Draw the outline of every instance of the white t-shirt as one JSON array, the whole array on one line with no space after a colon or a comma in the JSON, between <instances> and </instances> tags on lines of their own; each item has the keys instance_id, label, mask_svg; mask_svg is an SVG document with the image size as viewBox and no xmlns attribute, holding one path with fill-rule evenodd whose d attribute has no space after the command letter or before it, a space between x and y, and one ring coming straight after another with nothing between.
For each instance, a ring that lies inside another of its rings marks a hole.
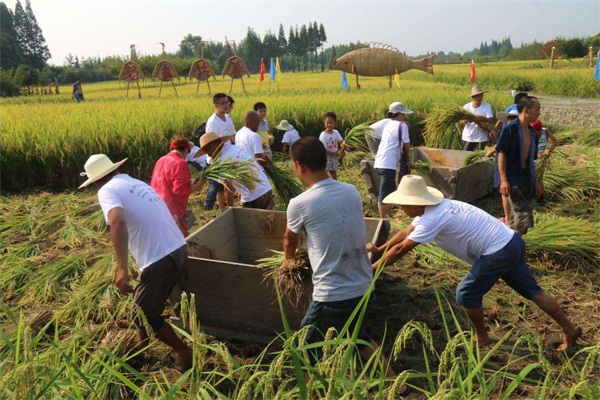
<instances>
[{"instance_id":1,"label":"white t-shirt","mask_svg":"<svg viewBox=\"0 0 600 400\"><path fill-rule=\"evenodd\" d=\"M176 224L164 201L158 195L152 187L141 181L124 174L118 174L98 190L98 197L106 222L109 223L108 214L114 208L119 207L123 209L128 231L128 248L140 270L159 260L186 244L182 233Z\"/></svg>"},{"instance_id":2,"label":"white t-shirt","mask_svg":"<svg viewBox=\"0 0 600 400\"><path fill-rule=\"evenodd\" d=\"M462 140L468 142L485 142L489 140L488 135L485 131L483 131L476 123L470 122L465 125L462 134ZM493 117L492 109L490 105L486 102L482 102L478 108L474 108L471 101L463 106L464 110L475 115L482 116L489 118Z\"/></svg>"},{"instance_id":3,"label":"white t-shirt","mask_svg":"<svg viewBox=\"0 0 600 400\"><path fill-rule=\"evenodd\" d=\"M380 120L370 125L371 130L372 128L371 136L380 139L382 138L382 134L385 127L391 120L392 119L386 118L381 120Z\"/></svg>"},{"instance_id":4,"label":"white t-shirt","mask_svg":"<svg viewBox=\"0 0 600 400\"><path fill-rule=\"evenodd\" d=\"M343 140L341 135L335 128L331 134L324 131L320 133L319 139L325 147L327 151L337 152L339 147L339 142L340 144Z\"/></svg>"},{"instance_id":5,"label":"white t-shirt","mask_svg":"<svg viewBox=\"0 0 600 400\"><path fill-rule=\"evenodd\" d=\"M245 149L248 153L254 157L256 154L260 154L264 153L262 144L262 140L259 134L253 131L249 128L244 126L236 133L235 138L235 144Z\"/></svg>"},{"instance_id":6,"label":"white t-shirt","mask_svg":"<svg viewBox=\"0 0 600 400\"><path fill-rule=\"evenodd\" d=\"M197 146L193 146L191 150L187 156L186 157L185 161L188 162L193 162L197 163L202 167L206 167L207 163L207 156L208 155L204 154L198 157L194 157L194 155L201 149Z\"/></svg>"},{"instance_id":7,"label":"white t-shirt","mask_svg":"<svg viewBox=\"0 0 600 400\"><path fill-rule=\"evenodd\" d=\"M291 149L292 144L296 141L300 139L300 135L296 129L293 129L286 131L282 139L282 143L287 143Z\"/></svg>"},{"instance_id":8,"label":"white t-shirt","mask_svg":"<svg viewBox=\"0 0 600 400\"><path fill-rule=\"evenodd\" d=\"M232 183L237 192L241 193L241 199L242 203L250 202L269 192L272 188L267 175L262 167L255 161L251 165L258 178L258 182L256 182L254 190L250 190L244 186L241 185L237 180L233 180ZM234 161L246 161L255 159L245 149L237 145L232 144L223 148L219 157L219 159L230 159Z\"/></svg>"},{"instance_id":9,"label":"white t-shirt","mask_svg":"<svg viewBox=\"0 0 600 400\"><path fill-rule=\"evenodd\" d=\"M382 135L380 144L375 158L374 167L376 168L396 170L396 167L401 158L403 150L403 143L410 143L410 140L408 130L408 125L406 122L402 122L402 143L400 143L399 136L399 128L401 121L391 120L385 125Z\"/></svg>"},{"instance_id":10,"label":"white t-shirt","mask_svg":"<svg viewBox=\"0 0 600 400\"><path fill-rule=\"evenodd\" d=\"M232 121L228 114L225 115L225 120L220 119L216 114L213 114L208 120L206 124L206 132L215 132L219 137L232 136L236 135L236 131ZM231 142L227 141L222 144L223 148L227 147ZM209 155L206 162L211 163L212 159Z\"/></svg>"},{"instance_id":11,"label":"white t-shirt","mask_svg":"<svg viewBox=\"0 0 600 400\"><path fill-rule=\"evenodd\" d=\"M366 248L366 238L362 199L355 186L328 178L318 182L304 192L290 201L287 211L287 227L296 234L306 231L308 253L313 273L312 279L314 287L313 299L320 302L340 301L362 296L370 285L373 275Z\"/></svg>"},{"instance_id":12,"label":"white t-shirt","mask_svg":"<svg viewBox=\"0 0 600 400\"><path fill-rule=\"evenodd\" d=\"M502 222L480 209L470 204L454 200L444 199L440 204L432 206L426 206L424 215L413 220L412 225L416 228L409 234L408 239L421 243L435 242L443 249L469 264L473 265L480 256L492 254L501 249L512 239L514 232Z\"/></svg>"}]
</instances>

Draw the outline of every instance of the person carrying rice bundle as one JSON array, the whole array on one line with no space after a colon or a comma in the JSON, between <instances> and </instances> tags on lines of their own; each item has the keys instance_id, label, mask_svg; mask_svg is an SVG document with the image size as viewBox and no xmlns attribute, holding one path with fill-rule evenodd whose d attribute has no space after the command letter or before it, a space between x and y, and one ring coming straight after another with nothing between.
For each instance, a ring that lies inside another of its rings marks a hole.
<instances>
[{"instance_id":1,"label":"person carrying rice bundle","mask_svg":"<svg viewBox=\"0 0 600 400\"><path fill-rule=\"evenodd\" d=\"M487 144L490 139L487 132L482 129L477 123L480 122L484 122L493 123L493 114L491 106L487 103L483 101L483 95L486 93L480 85L473 85L471 92L472 101L463 106L464 110L475 115L475 122L469 122L466 120L461 120L460 122L464 127L462 134L463 150L468 151L482 150Z\"/></svg>"}]
</instances>

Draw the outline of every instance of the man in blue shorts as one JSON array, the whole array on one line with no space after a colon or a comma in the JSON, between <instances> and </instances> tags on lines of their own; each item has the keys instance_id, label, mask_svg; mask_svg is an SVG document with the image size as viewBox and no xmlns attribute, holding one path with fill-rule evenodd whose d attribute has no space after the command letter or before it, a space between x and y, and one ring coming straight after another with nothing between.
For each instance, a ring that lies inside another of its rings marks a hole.
<instances>
[{"instance_id":1,"label":"man in blue shorts","mask_svg":"<svg viewBox=\"0 0 600 400\"><path fill-rule=\"evenodd\" d=\"M362 200L356 188L352 185L331 179L326 168L327 160L325 147L316 137L305 137L293 143L291 149L292 167L295 174L308 189L303 193L290 201L287 212L287 226L284 237L283 243L286 260L292 260L299 245L302 232L306 233L308 253L313 273L312 278L314 287L311 301L301 326L310 326L306 339L307 343L316 343L324 340L324 335L331 326L339 332L346 323L371 284L373 274L365 246L366 239ZM362 357L369 360L378 347L377 343L371 338L363 327L359 327L360 331L358 338L367 343L357 346ZM380 361L385 367L388 378L396 376L385 357L381 356ZM313 364L321 357L321 348L308 353ZM407 386L400 387L400 396L408 392ZM352 321L349 332L355 329L356 321Z\"/></svg>"},{"instance_id":2,"label":"man in blue shorts","mask_svg":"<svg viewBox=\"0 0 600 400\"><path fill-rule=\"evenodd\" d=\"M563 341L557 350L565 350L574 345L582 332L581 328L573 324L564 313L555 299L543 292L532 275L525 261L525 245L520 235L484 211L467 203L443 198L443 194L439 190L426 186L424 179L416 175L407 175L402 179L398 190L383 199L385 203L399 205L406 215L414 219L410 225L396 234L390 241L379 247L369 244L366 248L375 254L382 254L389 245L383 265L390 265L421 243L435 242L443 249L472 265L471 269L459 284L456 293L457 302L463 307L473 326L480 346L491 343L485 327L482 303L483 297L499 279L503 280L514 290L527 299L531 300L559 324L563 332ZM376 270L379 261L371 266Z\"/></svg>"}]
</instances>

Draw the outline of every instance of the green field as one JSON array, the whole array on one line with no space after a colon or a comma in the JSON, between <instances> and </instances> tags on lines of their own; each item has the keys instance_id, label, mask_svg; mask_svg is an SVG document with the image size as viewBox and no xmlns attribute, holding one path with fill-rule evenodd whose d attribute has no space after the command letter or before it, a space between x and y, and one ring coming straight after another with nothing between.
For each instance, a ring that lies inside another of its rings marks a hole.
<instances>
[{"instance_id":1,"label":"green field","mask_svg":"<svg viewBox=\"0 0 600 400\"><path fill-rule=\"evenodd\" d=\"M302 375L294 370L302 344L300 332L267 346L227 341L204 334L195 326L183 333L195 350L196 367L182 375L174 369L165 348L155 341L144 356L131 349L134 328L130 324L130 298L118 296L114 282L115 266L110 236L100 211L89 207L96 203L95 190L75 191L83 179L79 175L89 154L104 152L115 161L128 156L128 173L147 179L156 159L167 151L168 138L177 133L188 134L212 113L211 99L203 85L197 95L194 83L179 82L179 98L168 85L159 99L157 83L143 82L141 101L131 92L127 101L123 85L114 82L84 85L85 104L72 103L68 87L61 88L63 95L0 100L0 160L1 164L0 229L0 398L31 399L114 399L121 398L226 399L296 399L304 394ZM525 236L531 267L542 287L557 298L569 316L584 329L582 342L563 354L553 349L560 336L559 328L544 314L500 282L485 298L484 305L494 347L477 349L467 319L454 300L454 290L468 267L433 246L419 246L418 251L385 270L372 287L376 295L365 325L401 374L395 382L386 382L372 363L366 364L351 356L352 340L328 341L327 357L311 374L308 390L327 383L327 399L394 399L393 389L406 381L413 389L414 399L600 399L600 273L599 233L600 153L596 131L555 127L561 144L543 178L548 192L546 205L536 205L536 227ZM358 123L380 119L391 101L401 101L416 112L410 118L412 142L419 143L424 119L436 109L469 102L468 66L436 65L434 77L414 71L402 75L400 87L387 88L387 78L361 78L362 91L353 89L353 77L349 75L350 91L341 91L339 72L319 74L284 74L279 85L263 83L260 93L255 75L246 85L249 94L242 94L240 82L234 82L235 109L231 115L239 128L243 113L257 101L267 102L271 127L281 119L288 119L303 134L317 135L322 129L321 115L328 110L338 113L341 133ZM478 65L480 83L491 90L485 98L496 111L511 103L516 78L531 81L539 93L572 96L598 96L599 84L591 80L592 70L565 63L557 70L540 69L532 62ZM358 163L366 154L350 152L339 179L355 184L363 197L366 216L377 216L377 206L368 196ZM193 194L189 203L203 225L218 214L202 210L203 193ZM497 217L501 214L500 198L491 195L474 203ZM393 232L409 222L398 209L392 216ZM229 90L229 80L211 81L212 93ZM286 209L280 200L275 208Z\"/></svg>"}]
</instances>

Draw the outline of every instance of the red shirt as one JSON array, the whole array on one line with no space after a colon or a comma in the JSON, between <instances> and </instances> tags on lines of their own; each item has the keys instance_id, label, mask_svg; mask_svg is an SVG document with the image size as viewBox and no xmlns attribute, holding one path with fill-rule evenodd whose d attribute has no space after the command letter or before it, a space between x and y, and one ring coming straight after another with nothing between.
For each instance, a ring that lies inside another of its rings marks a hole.
<instances>
[{"instance_id":1,"label":"red shirt","mask_svg":"<svg viewBox=\"0 0 600 400\"><path fill-rule=\"evenodd\" d=\"M152 174L151 185L165 202L172 215L177 215L180 221L186 211L189 197L192 191L191 182L191 177L188 165L178 152L170 152L158 160L155 166ZM179 222L179 226L184 235L188 233Z\"/></svg>"}]
</instances>

